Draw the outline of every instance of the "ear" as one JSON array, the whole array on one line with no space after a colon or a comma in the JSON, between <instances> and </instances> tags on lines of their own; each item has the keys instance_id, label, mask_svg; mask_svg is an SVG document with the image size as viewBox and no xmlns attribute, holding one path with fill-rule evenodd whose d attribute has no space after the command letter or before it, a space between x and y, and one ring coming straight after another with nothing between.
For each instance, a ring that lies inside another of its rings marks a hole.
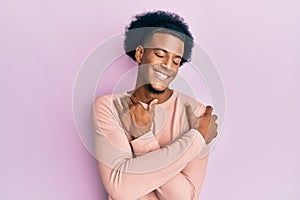
<instances>
[{"instance_id":1,"label":"ear","mask_svg":"<svg viewBox=\"0 0 300 200\"><path fill-rule=\"evenodd\" d=\"M144 48L140 45L138 46L137 47L135 53L135 57L136 61L140 64L142 60L142 57L144 53Z\"/></svg>"}]
</instances>

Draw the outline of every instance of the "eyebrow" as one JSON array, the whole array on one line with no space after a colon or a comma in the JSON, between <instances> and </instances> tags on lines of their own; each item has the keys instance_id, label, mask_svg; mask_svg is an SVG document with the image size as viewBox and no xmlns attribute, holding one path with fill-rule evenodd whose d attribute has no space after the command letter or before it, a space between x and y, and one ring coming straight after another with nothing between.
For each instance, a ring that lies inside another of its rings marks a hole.
<instances>
[{"instance_id":1,"label":"eyebrow","mask_svg":"<svg viewBox=\"0 0 300 200\"><path fill-rule=\"evenodd\" d=\"M153 50L160 50L164 52L164 53L168 53L168 51L164 49L160 48L153 48ZM174 57L182 59L182 57L178 55L177 55Z\"/></svg>"}]
</instances>

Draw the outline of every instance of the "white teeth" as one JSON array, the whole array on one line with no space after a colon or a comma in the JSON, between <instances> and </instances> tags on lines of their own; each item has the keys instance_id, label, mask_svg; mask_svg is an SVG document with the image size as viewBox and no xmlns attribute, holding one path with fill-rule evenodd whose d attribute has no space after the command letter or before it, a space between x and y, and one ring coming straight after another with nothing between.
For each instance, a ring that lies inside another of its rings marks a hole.
<instances>
[{"instance_id":1,"label":"white teeth","mask_svg":"<svg viewBox=\"0 0 300 200\"><path fill-rule=\"evenodd\" d=\"M163 80L169 77L161 73L156 71L156 75L157 74L159 79Z\"/></svg>"}]
</instances>

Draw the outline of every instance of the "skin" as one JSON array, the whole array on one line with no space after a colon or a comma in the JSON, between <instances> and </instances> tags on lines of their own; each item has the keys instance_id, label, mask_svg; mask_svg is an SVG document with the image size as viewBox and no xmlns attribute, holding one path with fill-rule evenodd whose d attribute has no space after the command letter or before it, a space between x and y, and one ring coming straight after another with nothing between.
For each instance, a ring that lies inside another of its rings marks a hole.
<instances>
[{"instance_id":1,"label":"skin","mask_svg":"<svg viewBox=\"0 0 300 200\"><path fill-rule=\"evenodd\" d=\"M113 102L119 114L120 119L126 131L132 135L133 139L141 136L149 131L155 115L154 110L155 104L163 103L169 99L174 91L169 88L169 85L177 76L181 59L184 52L184 43L178 38L170 34L162 33L154 33L152 37L148 39L146 43L137 47L135 57L139 65L138 75L135 90L131 92L130 91L131 97L123 98L121 100L122 107L115 98ZM199 131L205 139L207 145L215 137L217 136L217 126L216 122L217 116L212 114L213 107L207 106L204 114L197 118L192 111L191 107L187 103L186 108L190 129L193 128ZM157 73L157 71L167 76L167 78L162 80ZM146 110L139 101L147 103L149 106ZM149 84L156 92L149 90Z\"/></svg>"},{"instance_id":2,"label":"skin","mask_svg":"<svg viewBox=\"0 0 300 200\"><path fill-rule=\"evenodd\" d=\"M148 102L152 99L157 98L159 103L163 103L172 95L172 91L168 87L170 83L174 80L178 73L180 61L184 52L184 43L178 38L172 35L168 34L159 33L155 33L142 47L141 45L136 48L136 54L135 56L139 66L138 76L137 80L136 89L133 95L134 95L139 99L144 102ZM166 91L161 94L153 94L147 90L146 84L150 84L152 88L158 91ZM159 72L163 74L168 76L168 78L164 80L160 80L156 72Z\"/></svg>"},{"instance_id":3,"label":"skin","mask_svg":"<svg viewBox=\"0 0 300 200\"><path fill-rule=\"evenodd\" d=\"M189 125L190 129L192 128L198 130L202 135L206 142L206 144L209 144L217 135L217 128L218 126L216 122L217 118L217 116L216 115L212 115L212 110L214 109L210 106L206 106L206 110L205 111L200 117L196 117L192 110L191 106L188 103L186 106L186 110L188 118Z\"/></svg>"}]
</instances>

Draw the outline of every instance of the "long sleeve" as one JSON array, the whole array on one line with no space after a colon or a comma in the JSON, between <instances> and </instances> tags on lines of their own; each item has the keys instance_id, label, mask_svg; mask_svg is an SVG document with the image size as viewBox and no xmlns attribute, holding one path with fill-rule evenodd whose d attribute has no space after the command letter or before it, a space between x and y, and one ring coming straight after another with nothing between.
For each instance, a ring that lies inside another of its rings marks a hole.
<instances>
[{"instance_id":1,"label":"long sleeve","mask_svg":"<svg viewBox=\"0 0 300 200\"><path fill-rule=\"evenodd\" d=\"M208 161L208 154L210 145L203 145L199 158L196 158L187 164L187 166L179 173L154 191L160 200L167 200L171 199L174 200L189 199L193 200L198 199L205 177ZM131 141L133 152L138 155L140 155L159 149L159 145L157 140L152 131L150 131L142 136L132 141ZM200 110L205 106L199 102L197 107L194 108L199 110L195 111L201 115L204 111L204 109Z\"/></svg>"},{"instance_id":2,"label":"long sleeve","mask_svg":"<svg viewBox=\"0 0 300 200\"><path fill-rule=\"evenodd\" d=\"M131 141L130 141L133 151L137 156L142 154L146 153L160 149L160 146L157 139L155 137L152 131L152 130L142 136Z\"/></svg>"},{"instance_id":3,"label":"long sleeve","mask_svg":"<svg viewBox=\"0 0 300 200\"><path fill-rule=\"evenodd\" d=\"M157 196L160 200L167 200L171 199L174 200L178 200L187 199L194 200L198 199L200 192L202 186L205 178L208 160L208 155L204 158L196 158L189 162L184 169L164 184L158 188L154 191ZM156 139L151 131L146 133L144 137L141 137L131 141L133 148L135 154L138 150L139 155L153 151L159 149L159 146ZM207 150L204 147L204 151Z\"/></svg>"},{"instance_id":4,"label":"long sleeve","mask_svg":"<svg viewBox=\"0 0 300 200\"><path fill-rule=\"evenodd\" d=\"M197 158L188 163L188 165L179 173L155 191L160 200L169 200L167 199L178 200L185 199L194 200L198 199L205 177L207 166L208 161L208 157L206 157L206 158L202 160Z\"/></svg>"},{"instance_id":5,"label":"long sleeve","mask_svg":"<svg viewBox=\"0 0 300 200\"><path fill-rule=\"evenodd\" d=\"M189 162L198 157L201 149L204 143L196 130L192 129L170 144L161 149L144 154L137 157L133 158L128 138L117 121L113 112L113 107L110 98L105 96L97 98L93 107L92 115L95 129L95 154L97 158L100 174L106 190L113 199L131 200L136 199L149 193L162 185L182 171Z\"/></svg>"}]
</instances>

